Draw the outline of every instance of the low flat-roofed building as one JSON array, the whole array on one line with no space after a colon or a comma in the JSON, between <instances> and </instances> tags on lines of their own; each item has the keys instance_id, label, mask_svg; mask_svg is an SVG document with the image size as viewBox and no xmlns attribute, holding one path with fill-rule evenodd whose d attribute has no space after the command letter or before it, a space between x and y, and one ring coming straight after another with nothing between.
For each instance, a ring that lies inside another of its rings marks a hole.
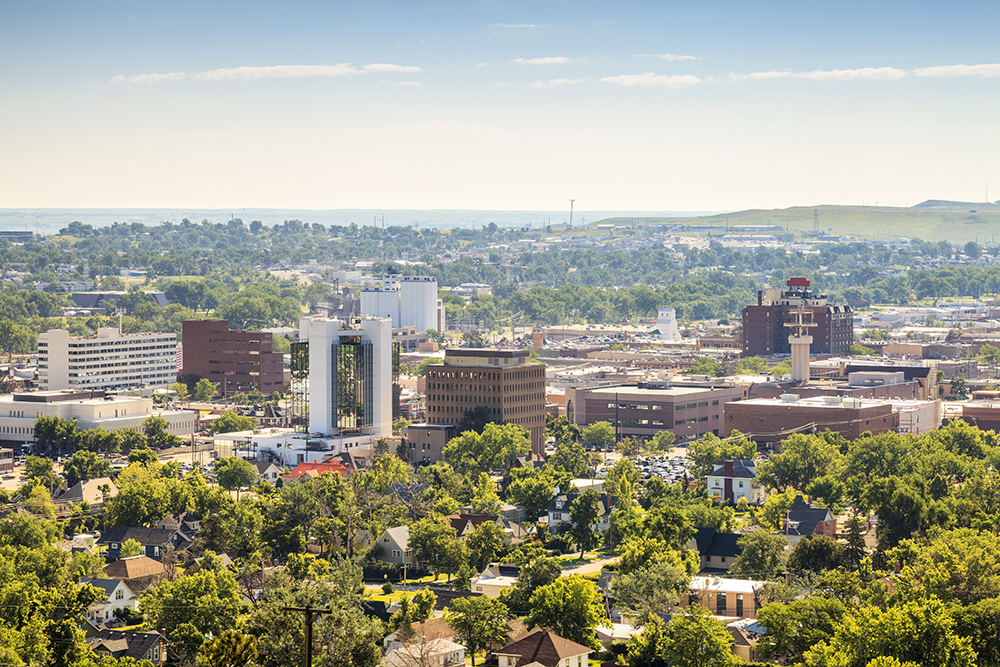
<instances>
[{"instance_id":1,"label":"low flat-roofed building","mask_svg":"<svg viewBox=\"0 0 1000 667\"><path fill-rule=\"evenodd\" d=\"M444 460L443 450L448 441L456 436L456 426L449 424L414 424L407 427L407 440L410 464L428 465Z\"/></svg>"},{"instance_id":2,"label":"low flat-roofed building","mask_svg":"<svg viewBox=\"0 0 1000 667\"><path fill-rule=\"evenodd\" d=\"M187 437L195 432L197 413L189 410L156 410L152 398L122 395L107 395L102 391L67 391L45 391L0 395L0 445L19 446L35 442L34 429L35 421L40 417L56 417L75 422L77 429L95 429L100 427L108 431L141 430L142 422L153 415L161 417L168 422L168 432L179 437Z\"/></svg>"},{"instance_id":3,"label":"low flat-roofed building","mask_svg":"<svg viewBox=\"0 0 1000 667\"><path fill-rule=\"evenodd\" d=\"M725 403L742 400L743 388L736 386L683 386L660 381L625 385L616 385L592 388L566 388L566 417L582 429L598 422L605 421L617 426L619 435L648 439L665 430L673 432L679 442L694 441L708 433L721 436L723 431L722 420Z\"/></svg>"},{"instance_id":4,"label":"low flat-roofed building","mask_svg":"<svg viewBox=\"0 0 1000 667\"><path fill-rule=\"evenodd\" d=\"M828 430L839 433L849 440L854 440L867 430L875 434L897 431L901 419L890 401L855 399L842 398L838 396L824 396L801 399L798 394L784 394L777 399L754 399L727 404L725 412L725 435L729 436L735 429L758 443L773 443L781 441L794 433L810 433Z\"/></svg>"},{"instance_id":5,"label":"low flat-roofed building","mask_svg":"<svg viewBox=\"0 0 1000 667\"><path fill-rule=\"evenodd\" d=\"M733 618L755 617L757 613L757 591L767 582L706 576L692 578L688 593L681 596L681 606L685 607L696 602L715 615Z\"/></svg>"}]
</instances>

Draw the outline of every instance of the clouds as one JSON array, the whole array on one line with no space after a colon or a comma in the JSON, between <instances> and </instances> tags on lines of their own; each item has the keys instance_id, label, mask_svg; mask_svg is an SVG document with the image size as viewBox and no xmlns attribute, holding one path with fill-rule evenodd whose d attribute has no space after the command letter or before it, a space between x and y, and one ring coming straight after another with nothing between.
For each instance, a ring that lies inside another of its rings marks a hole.
<instances>
[{"instance_id":1,"label":"clouds","mask_svg":"<svg viewBox=\"0 0 1000 667\"><path fill-rule=\"evenodd\" d=\"M338 77L353 76L368 73L417 73L422 71L421 67L381 63L372 63L358 68L348 62L332 65L288 65L266 66L245 66L233 68L224 68L187 73L183 72L142 74L130 76L118 75L108 82L112 85L125 83L132 84L151 84L170 83L182 80L191 80L213 82L232 80L250 81L275 78L294 79L309 77Z\"/></svg>"},{"instance_id":2,"label":"clouds","mask_svg":"<svg viewBox=\"0 0 1000 667\"><path fill-rule=\"evenodd\" d=\"M690 55L664 54L637 54L638 57L655 58L671 61L686 61L699 60L700 58L696 56Z\"/></svg>"},{"instance_id":3,"label":"clouds","mask_svg":"<svg viewBox=\"0 0 1000 667\"><path fill-rule=\"evenodd\" d=\"M495 23L491 25L496 28L515 29L534 29L540 27L536 24L517 24L499 23Z\"/></svg>"},{"instance_id":4,"label":"clouds","mask_svg":"<svg viewBox=\"0 0 1000 667\"><path fill-rule=\"evenodd\" d=\"M919 68L912 71L917 77L956 77L971 76L984 78L1000 76L1000 63L993 64L965 65L956 65Z\"/></svg>"},{"instance_id":5,"label":"clouds","mask_svg":"<svg viewBox=\"0 0 1000 667\"><path fill-rule=\"evenodd\" d=\"M573 79L569 78L555 78L557 79L543 80L536 81L529 86L535 88L547 88L559 86L579 84L587 79L583 78Z\"/></svg>"},{"instance_id":6,"label":"clouds","mask_svg":"<svg viewBox=\"0 0 1000 667\"><path fill-rule=\"evenodd\" d=\"M539 65L568 64L574 61L571 58L560 56L554 57L543 57L526 59L524 58L516 58L510 61L513 63L521 65Z\"/></svg>"},{"instance_id":7,"label":"clouds","mask_svg":"<svg viewBox=\"0 0 1000 667\"><path fill-rule=\"evenodd\" d=\"M615 84L628 87L640 86L645 87L662 87L672 89L688 88L703 83L702 79L693 75L660 75L650 72L645 74L610 76L601 78L602 82Z\"/></svg>"},{"instance_id":8,"label":"clouds","mask_svg":"<svg viewBox=\"0 0 1000 667\"><path fill-rule=\"evenodd\" d=\"M784 71L765 71L746 74L734 74L730 75L732 79L762 80L777 79L800 79L816 81L881 81L901 79L907 76L907 71L891 67L883 67L875 68L867 67L856 69L815 70L802 72Z\"/></svg>"}]
</instances>

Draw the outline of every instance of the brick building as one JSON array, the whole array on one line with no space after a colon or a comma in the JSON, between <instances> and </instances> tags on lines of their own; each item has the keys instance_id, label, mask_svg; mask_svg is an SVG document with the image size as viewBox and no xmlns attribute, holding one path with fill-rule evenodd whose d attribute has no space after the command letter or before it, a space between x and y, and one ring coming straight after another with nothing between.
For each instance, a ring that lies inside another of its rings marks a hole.
<instances>
[{"instance_id":1,"label":"brick building","mask_svg":"<svg viewBox=\"0 0 1000 667\"><path fill-rule=\"evenodd\" d=\"M802 399L796 394L785 394L776 399L758 399L729 403L725 407L725 435L729 436L735 429L759 443L773 443L781 441L794 433L809 433L830 430L839 433L849 440L854 440L867 430L877 434L898 431L901 418L889 401L842 398L838 396L826 396Z\"/></svg>"},{"instance_id":2,"label":"brick building","mask_svg":"<svg viewBox=\"0 0 1000 667\"><path fill-rule=\"evenodd\" d=\"M448 441L455 437L456 431L454 425L429 424L411 424L407 429L407 439L410 464L429 465L444 460L443 450Z\"/></svg>"},{"instance_id":3,"label":"brick building","mask_svg":"<svg viewBox=\"0 0 1000 667\"><path fill-rule=\"evenodd\" d=\"M546 390L545 383L545 364L531 362L528 350L460 349L447 349L444 364L428 366L426 370L427 423L457 425L466 411L481 406L488 408L492 422L517 424L529 430L533 454L544 455Z\"/></svg>"},{"instance_id":4,"label":"brick building","mask_svg":"<svg viewBox=\"0 0 1000 667\"><path fill-rule=\"evenodd\" d=\"M693 441L708 433L722 436L723 407L727 402L742 400L743 389L736 386L679 386L666 382L647 382L634 385L620 385L591 388L566 388L566 417L582 429L602 420L617 426L619 436L629 436L647 439L664 430L672 431L679 442Z\"/></svg>"},{"instance_id":5,"label":"brick building","mask_svg":"<svg viewBox=\"0 0 1000 667\"><path fill-rule=\"evenodd\" d=\"M767 356L792 353L788 338L793 331L785 325L795 322L795 312L801 307L808 313L812 323L809 332L813 339L810 349L811 354L846 354L853 341L853 312L848 305L828 305L825 295L813 295L809 289L810 281L804 278L791 278L786 283L787 289L769 289L758 292L757 304L746 306L742 311L743 333L742 347L744 356Z\"/></svg>"},{"instance_id":6,"label":"brick building","mask_svg":"<svg viewBox=\"0 0 1000 667\"><path fill-rule=\"evenodd\" d=\"M192 375L209 380L217 385L219 393L225 396L249 392L256 389L265 394L284 390L283 355L273 351L272 333L252 331L230 331L227 320L185 320L183 324L183 366L179 375Z\"/></svg>"}]
</instances>

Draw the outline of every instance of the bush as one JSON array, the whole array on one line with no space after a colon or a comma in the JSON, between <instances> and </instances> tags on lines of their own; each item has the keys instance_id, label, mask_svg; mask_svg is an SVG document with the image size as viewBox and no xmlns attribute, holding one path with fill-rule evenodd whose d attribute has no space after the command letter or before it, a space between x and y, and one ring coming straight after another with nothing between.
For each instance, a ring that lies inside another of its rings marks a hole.
<instances>
[{"instance_id":1,"label":"bush","mask_svg":"<svg viewBox=\"0 0 1000 667\"><path fill-rule=\"evenodd\" d=\"M382 587L382 591L384 595L389 595L395 592L395 589L392 583L386 582Z\"/></svg>"}]
</instances>

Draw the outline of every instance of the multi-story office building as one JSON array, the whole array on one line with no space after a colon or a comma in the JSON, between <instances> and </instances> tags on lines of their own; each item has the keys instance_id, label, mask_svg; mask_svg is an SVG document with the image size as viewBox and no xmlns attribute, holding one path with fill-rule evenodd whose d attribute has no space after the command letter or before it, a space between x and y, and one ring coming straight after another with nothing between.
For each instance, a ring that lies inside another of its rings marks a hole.
<instances>
[{"instance_id":1,"label":"multi-story office building","mask_svg":"<svg viewBox=\"0 0 1000 667\"><path fill-rule=\"evenodd\" d=\"M249 331L230 331L227 320L188 320L183 322L183 366L179 375L194 375L200 378L206 378L217 385L219 393L225 396L257 390L265 394L283 390L283 355L273 351L272 333Z\"/></svg>"},{"instance_id":2,"label":"multi-story office building","mask_svg":"<svg viewBox=\"0 0 1000 667\"><path fill-rule=\"evenodd\" d=\"M680 443L696 440L709 433L721 436L724 429L723 418L725 403L742 399L743 390L736 386L679 386L666 382L647 382L636 385L619 385L590 388L566 388L567 418L583 429L603 420L615 425L618 435L647 439L664 430L671 431Z\"/></svg>"},{"instance_id":3,"label":"multi-story office building","mask_svg":"<svg viewBox=\"0 0 1000 667\"><path fill-rule=\"evenodd\" d=\"M742 312L744 356L760 355L791 354L790 335L794 333L792 326L798 319L797 311L804 310L804 320L811 336L810 353L844 355L853 342L853 312L848 305L828 305L825 295L813 295L809 289L810 281L804 278L791 278L786 283L787 289L769 289L758 292L758 304L746 306Z\"/></svg>"},{"instance_id":4,"label":"multi-story office building","mask_svg":"<svg viewBox=\"0 0 1000 667\"><path fill-rule=\"evenodd\" d=\"M304 428L307 424L309 433L327 436L362 436L376 439L392 435L392 406L393 358L390 320L381 318L353 318L346 320L305 317L300 320L299 341L292 344L292 388L291 414L293 426Z\"/></svg>"},{"instance_id":5,"label":"multi-story office building","mask_svg":"<svg viewBox=\"0 0 1000 667\"><path fill-rule=\"evenodd\" d=\"M176 333L154 333L122 334L117 328L99 328L95 335L72 338L66 330L54 329L39 335L38 346L38 363L39 387L43 390L107 390L111 391L165 387L176 381Z\"/></svg>"},{"instance_id":6,"label":"multi-story office building","mask_svg":"<svg viewBox=\"0 0 1000 667\"><path fill-rule=\"evenodd\" d=\"M427 423L458 425L466 411L481 406L488 408L492 422L517 424L529 430L533 454L544 455L545 429L545 364L531 362L528 350L458 349L447 349L444 365L428 366L426 371Z\"/></svg>"},{"instance_id":7,"label":"multi-story office building","mask_svg":"<svg viewBox=\"0 0 1000 667\"><path fill-rule=\"evenodd\" d=\"M167 421L169 433L182 437L188 437L195 432L197 414L189 410L157 410L151 398L122 395L107 395L102 391L81 390L77 391L39 391L0 396L0 445L11 447L30 445L35 442L34 427L38 417L57 417L74 422L77 428L82 430L101 428L107 431L141 430L142 422L152 416L158 416Z\"/></svg>"},{"instance_id":8,"label":"multi-story office building","mask_svg":"<svg viewBox=\"0 0 1000 667\"><path fill-rule=\"evenodd\" d=\"M382 285L363 288L361 294L361 312L368 316L391 318L393 328L414 327L421 332L442 326L443 322L438 319L438 286L436 276L409 276L387 275L382 278Z\"/></svg>"}]
</instances>

